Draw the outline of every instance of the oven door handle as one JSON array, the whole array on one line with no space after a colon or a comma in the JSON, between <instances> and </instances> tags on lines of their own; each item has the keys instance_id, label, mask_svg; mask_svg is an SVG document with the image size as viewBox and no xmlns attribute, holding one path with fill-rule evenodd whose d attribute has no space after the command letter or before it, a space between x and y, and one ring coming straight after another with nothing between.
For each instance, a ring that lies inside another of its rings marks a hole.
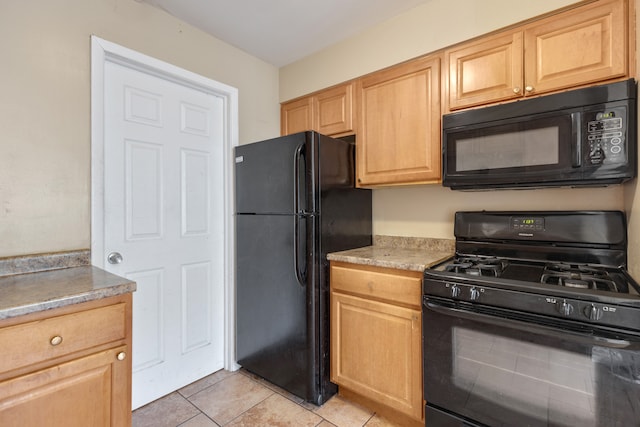
<instances>
[{"instance_id":1,"label":"oven door handle","mask_svg":"<svg viewBox=\"0 0 640 427\"><path fill-rule=\"evenodd\" d=\"M507 316L509 314L498 309L494 309L497 315L479 313L457 308L448 307L429 300L423 305L428 309L441 314L458 317L474 321L480 320L487 323L502 327L507 327L520 330L524 332L549 335L565 340L570 339L577 342L611 348L633 350L640 349L640 338L632 340L613 338L587 333L583 333L566 328L561 327L563 321L558 320L558 327L551 326L538 323L530 323ZM506 317L511 322L507 325L504 321ZM505 314L501 317L499 314Z\"/></svg>"}]
</instances>

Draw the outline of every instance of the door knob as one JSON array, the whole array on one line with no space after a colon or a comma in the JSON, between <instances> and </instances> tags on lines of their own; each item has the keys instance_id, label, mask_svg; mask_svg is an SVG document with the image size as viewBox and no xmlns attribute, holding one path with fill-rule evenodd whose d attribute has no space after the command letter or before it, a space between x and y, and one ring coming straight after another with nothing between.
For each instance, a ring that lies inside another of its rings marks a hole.
<instances>
[{"instance_id":1,"label":"door knob","mask_svg":"<svg viewBox=\"0 0 640 427\"><path fill-rule=\"evenodd\" d=\"M123 259L122 255L118 252L112 252L108 255L107 259L110 264L120 264L123 260Z\"/></svg>"}]
</instances>

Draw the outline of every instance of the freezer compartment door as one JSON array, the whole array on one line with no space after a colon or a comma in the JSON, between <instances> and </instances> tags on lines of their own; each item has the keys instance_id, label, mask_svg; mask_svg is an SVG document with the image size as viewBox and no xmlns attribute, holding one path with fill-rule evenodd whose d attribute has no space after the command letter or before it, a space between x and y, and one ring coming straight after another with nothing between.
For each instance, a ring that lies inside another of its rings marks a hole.
<instances>
[{"instance_id":1,"label":"freezer compartment door","mask_svg":"<svg viewBox=\"0 0 640 427\"><path fill-rule=\"evenodd\" d=\"M237 215L237 274L237 304L236 345L237 361L241 366L298 396L308 400L313 398L315 385L313 362L310 358L313 345L310 341L307 305L313 288L306 283L300 284L296 276L294 257L299 256L301 265L306 268L305 255L307 245L304 239L307 227L304 218L300 222L302 241L298 246L300 253L296 255L294 241L295 215ZM306 278L307 272L300 272Z\"/></svg>"},{"instance_id":2,"label":"freezer compartment door","mask_svg":"<svg viewBox=\"0 0 640 427\"><path fill-rule=\"evenodd\" d=\"M294 213L296 208L300 211L308 211L307 196L312 181L309 177L312 172L308 165L311 154L311 148L308 143L311 139L313 134L309 132L295 134L236 147L235 151L236 213Z\"/></svg>"}]
</instances>

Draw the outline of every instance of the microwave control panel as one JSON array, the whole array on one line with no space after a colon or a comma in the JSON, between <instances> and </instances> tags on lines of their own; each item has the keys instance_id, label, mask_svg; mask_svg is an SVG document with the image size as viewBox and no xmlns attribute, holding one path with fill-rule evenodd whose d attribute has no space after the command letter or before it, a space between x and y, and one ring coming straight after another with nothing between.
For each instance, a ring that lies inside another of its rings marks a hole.
<instances>
[{"instance_id":1,"label":"microwave control panel","mask_svg":"<svg viewBox=\"0 0 640 427\"><path fill-rule=\"evenodd\" d=\"M626 137L625 125L626 117L626 108L622 107L615 107L610 109L602 110L596 112L592 111L584 113L585 115L588 150L585 154L588 164L592 165L623 164L627 162Z\"/></svg>"}]
</instances>

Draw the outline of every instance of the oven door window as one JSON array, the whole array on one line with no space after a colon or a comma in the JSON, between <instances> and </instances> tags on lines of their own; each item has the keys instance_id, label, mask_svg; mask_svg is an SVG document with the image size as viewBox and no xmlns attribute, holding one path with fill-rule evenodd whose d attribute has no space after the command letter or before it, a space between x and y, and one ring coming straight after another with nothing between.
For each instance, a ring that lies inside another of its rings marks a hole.
<instances>
[{"instance_id":1,"label":"oven door window","mask_svg":"<svg viewBox=\"0 0 640 427\"><path fill-rule=\"evenodd\" d=\"M572 153L572 134L573 130L571 114L506 122L461 130L445 130L445 150L447 175L459 177L476 177L491 173L493 179L501 176L505 178L523 174L535 176L541 173L564 172L571 169L576 153Z\"/></svg>"},{"instance_id":2,"label":"oven door window","mask_svg":"<svg viewBox=\"0 0 640 427\"><path fill-rule=\"evenodd\" d=\"M473 421L493 426L591 426L638 425L640 418L640 338L578 331L499 316L462 311L429 303L424 306L424 372L425 398L428 404Z\"/></svg>"}]
</instances>

